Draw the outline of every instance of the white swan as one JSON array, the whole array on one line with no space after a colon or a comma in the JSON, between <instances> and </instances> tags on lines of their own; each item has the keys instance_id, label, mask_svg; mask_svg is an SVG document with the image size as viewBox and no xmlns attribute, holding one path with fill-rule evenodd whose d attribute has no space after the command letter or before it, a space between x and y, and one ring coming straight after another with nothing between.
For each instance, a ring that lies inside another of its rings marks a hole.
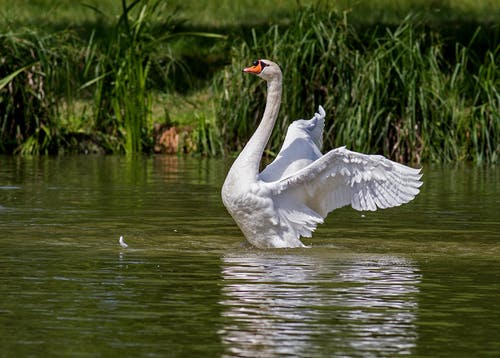
<instances>
[{"instance_id":1,"label":"white swan","mask_svg":"<svg viewBox=\"0 0 500 358\"><path fill-rule=\"evenodd\" d=\"M304 247L299 237L310 237L315 229L332 210L348 205L357 210L372 210L397 206L411 201L419 192L421 174L419 169L414 169L392 161L378 155L367 155L347 150L345 147L336 148L323 155L321 151L325 112L321 106L311 120L297 120L289 126L283 145L275 160L259 173L259 167L262 155L275 123L280 106L282 89L282 74L278 65L271 61L263 59L254 61L253 66L243 69L244 72L255 74L267 81L267 101L262 120L255 132L231 167L222 188L222 200L227 209L249 242L259 248Z\"/></svg>"}]
</instances>

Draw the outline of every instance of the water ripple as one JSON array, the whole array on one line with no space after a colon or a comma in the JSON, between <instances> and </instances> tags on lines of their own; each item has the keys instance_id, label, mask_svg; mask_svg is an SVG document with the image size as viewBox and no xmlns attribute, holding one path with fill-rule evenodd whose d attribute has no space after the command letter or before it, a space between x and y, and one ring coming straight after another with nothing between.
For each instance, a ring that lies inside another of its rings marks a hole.
<instances>
[{"instance_id":1,"label":"water ripple","mask_svg":"<svg viewBox=\"0 0 500 358\"><path fill-rule=\"evenodd\" d=\"M355 352L378 352L382 354L408 354L416 344L415 318L418 307L416 296L421 278L417 268L409 261L400 258L382 257L375 260L355 259L326 261L318 257L293 255L287 256L266 255L258 254L224 256L222 273L224 280L223 292L225 299L219 303L225 307L224 316L228 322L219 332L230 354L245 357L287 355L305 355L327 351L332 352L336 355L349 355Z\"/></svg>"}]
</instances>

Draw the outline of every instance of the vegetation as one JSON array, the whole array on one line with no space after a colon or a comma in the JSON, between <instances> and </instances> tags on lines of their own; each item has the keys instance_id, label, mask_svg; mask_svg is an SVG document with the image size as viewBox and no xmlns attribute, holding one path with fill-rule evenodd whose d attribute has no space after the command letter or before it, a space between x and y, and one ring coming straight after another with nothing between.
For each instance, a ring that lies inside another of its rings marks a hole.
<instances>
[{"instance_id":1,"label":"vegetation","mask_svg":"<svg viewBox=\"0 0 500 358\"><path fill-rule=\"evenodd\" d=\"M98 131L111 134L117 138L124 138L124 149L126 153L138 153L151 147L151 136L148 132L147 122L152 113L152 96L149 84L153 79L163 83L168 82L168 69L173 61L165 47L171 34L173 26L173 20L167 17L162 20L158 18L164 9L163 3L159 1L142 1L135 0L128 5L122 0L122 14L112 28L109 35L101 39L97 39L92 35L87 47L88 56L85 62L85 72L91 75L91 79L81 87L94 87L94 118ZM101 10L95 10L102 14Z\"/></svg>"},{"instance_id":2,"label":"vegetation","mask_svg":"<svg viewBox=\"0 0 500 358\"><path fill-rule=\"evenodd\" d=\"M134 153L151 150L153 143L151 135L154 91L159 88L166 88L172 77L182 78L179 74L183 69L173 56L169 45L176 37L186 36L221 37L210 33L173 33L176 23L172 17L165 16L165 2L133 0L129 5L123 0L121 14L115 22L108 21L108 27L98 35L96 28L89 33L88 39L77 36L74 31L66 30L47 34L37 31L23 29L19 32L5 32L1 37L0 48L3 55L0 76L5 76L0 83L0 89L3 99L0 103L1 122L0 141L0 151L24 154L49 154L65 151L121 152ZM102 22L107 16L98 7L88 6Z\"/></svg>"},{"instance_id":3,"label":"vegetation","mask_svg":"<svg viewBox=\"0 0 500 358\"><path fill-rule=\"evenodd\" d=\"M295 1L260 1L257 8L249 0L208 2L145 0L87 2L84 7L68 0L61 0L54 5L49 1L39 1L29 7L6 7L0 2L0 11L8 21L0 29L0 153L47 154L70 152L117 152L186 151L208 155L222 155L240 150L255 128L263 110L265 86L253 77L241 75L241 69L257 57L272 58L282 66L285 76L283 104L277 128L268 147L268 154L277 153L289 121L312 114L319 103L327 110L325 148L346 145L354 150L381 153L402 161L439 161L472 160L479 162L496 162L499 153L500 111L499 31L493 5L489 2L439 3L413 0L392 8L385 0L359 1L353 11L350 1L336 1L337 10L317 5L304 6ZM457 21L463 25L456 31ZM197 22L182 20L190 17Z\"/></svg>"},{"instance_id":4,"label":"vegetation","mask_svg":"<svg viewBox=\"0 0 500 358\"><path fill-rule=\"evenodd\" d=\"M329 111L326 124L325 147L330 148L342 145L364 152L379 152L402 161L444 161L459 160L496 161L499 149L498 138L500 131L500 89L499 64L500 46L486 52L484 60L471 63L474 54L466 47L456 44L456 63L449 63L443 57L443 44L439 36L427 33L419 19L408 17L395 29L381 35L375 34L361 40L345 18L308 8L301 12L292 26L284 30L275 25L266 33L233 48L233 65L219 80L217 87L227 89L226 96L220 97L218 117L224 141L230 150L240 149L244 139L251 135L262 113L265 100L265 88L259 81L236 73L253 54L261 54L265 58L276 59L285 71L285 84L282 111L269 147L271 154L279 150L289 122L304 115L311 115L320 103Z\"/></svg>"},{"instance_id":5,"label":"vegetation","mask_svg":"<svg viewBox=\"0 0 500 358\"><path fill-rule=\"evenodd\" d=\"M59 115L59 108L56 104L65 91L69 86L65 81L70 70L65 62L71 56L72 46L56 46L70 40L70 34L40 35L27 29L23 32L18 34L10 33L3 33L0 38L1 68L1 76L5 76L0 81L0 152L18 152L22 154L39 154L41 148L51 151L60 145L59 140L64 127L57 119ZM67 70L66 77L62 74Z\"/></svg>"}]
</instances>

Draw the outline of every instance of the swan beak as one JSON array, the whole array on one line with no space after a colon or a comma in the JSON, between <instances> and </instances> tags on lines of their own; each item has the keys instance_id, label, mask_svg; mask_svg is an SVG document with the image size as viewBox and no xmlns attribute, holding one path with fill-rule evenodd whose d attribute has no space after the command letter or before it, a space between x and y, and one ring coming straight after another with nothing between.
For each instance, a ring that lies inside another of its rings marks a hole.
<instances>
[{"instance_id":1,"label":"swan beak","mask_svg":"<svg viewBox=\"0 0 500 358\"><path fill-rule=\"evenodd\" d=\"M247 73L258 74L263 70L262 65L260 61L259 60L257 64L243 69L243 72Z\"/></svg>"}]
</instances>

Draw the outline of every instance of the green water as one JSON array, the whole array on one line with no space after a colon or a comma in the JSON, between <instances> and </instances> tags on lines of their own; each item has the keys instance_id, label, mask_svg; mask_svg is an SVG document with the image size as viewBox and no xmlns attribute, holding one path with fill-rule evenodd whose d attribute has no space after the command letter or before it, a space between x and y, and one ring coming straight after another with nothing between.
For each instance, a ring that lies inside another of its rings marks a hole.
<instances>
[{"instance_id":1,"label":"green water","mask_svg":"<svg viewBox=\"0 0 500 358\"><path fill-rule=\"evenodd\" d=\"M0 356L152 356L255 357L304 356L389 357L407 355L423 357L454 356L500 356L500 261L499 168L478 168L471 166L425 166L423 191L411 205L364 214L347 208L335 211L307 242L311 249L259 250L248 247L221 203L219 193L228 165L222 161L186 159L171 157L74 157L25 159L0 157ZM121 234L130 246L124 250L117 243Z\"/></svg>"}]
</instances>

